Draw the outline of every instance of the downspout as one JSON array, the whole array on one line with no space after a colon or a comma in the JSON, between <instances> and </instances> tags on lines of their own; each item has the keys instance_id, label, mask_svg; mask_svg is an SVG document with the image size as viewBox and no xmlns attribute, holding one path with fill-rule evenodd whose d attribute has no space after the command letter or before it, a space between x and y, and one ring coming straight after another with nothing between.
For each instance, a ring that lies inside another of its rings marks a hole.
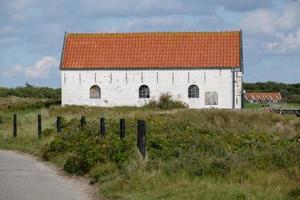
<instances>
[{"instance_id":1,"label":"downspout","mask_svg":"<svg viewBox=\"0 0 300 200\"><path fill-rule=\"evenodd\" d=\"M235 71L236 70L232 69L232 109L235 109Z\"/></svg>"},{"instance_id":2,"label":"downspout","mask_svg":"<svg viewBox=\"0 0 300 200\"><path fill-rule=\"evenodd\" d=\"M242 30L240 30L240 67L242 74L243 76L244 74L244 65L243 50L242 32ZM244 90L243 81L243 77L242 75L241 86L241 107L243 110L244 106Z\"/></svg>"}]
</instances>

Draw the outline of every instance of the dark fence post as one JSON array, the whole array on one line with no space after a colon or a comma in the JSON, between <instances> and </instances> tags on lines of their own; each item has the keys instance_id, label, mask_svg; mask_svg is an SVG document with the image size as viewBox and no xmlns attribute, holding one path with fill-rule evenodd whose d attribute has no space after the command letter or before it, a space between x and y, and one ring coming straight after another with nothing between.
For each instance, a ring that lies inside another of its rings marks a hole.
<instances>
[{"instance_id":1,"label":"dark fence post","mask_svg":"<svg viewBox=\"0 0 300 200\"><path fill-rule=\"evenodd\" d=\"M120 137L121 139L125 138L125 127L126 127L125 123L125 119L120 119Z\"/></svg>"},{"instance_id":2,"label":"dark fence post","mask_svg":"<svg viewBox=\"0 0 300 200\"><path fill-rule=\"evenodd\" d=\"M13 137L17 137L17 114L13 114Z\"/></svg>"},{"instance_id":3,"label":"dark fence post","mask_svg":"<svg viewBox=\"0 0 300 200\"><path fill-rule=\"evenodd\" d=\"M41 118L41 114L38 114L38 138L41 138L42 131Z\"/></svg>"},{"instance_id":4,"label":"dark fence post","mask_svg":"<svg viewBox=\"0 0 300 200\"><path fill-rule=\"evenodd\" d=\"M84 127L86 123L86 119L85 116L82 116L80 121L81 123L81 127L83 128Z\"/></svg>"},{"instance_id":5,"label":"dark fence post","mask_svg":"<svg viewBox=\"0 0 300 200\"><path fill-rule=\"evenodd\" d=\"M56 124L57 128L57 133L60 133L61 131L61 116L57 116Z\"/></svg>"},{"instance_id":6,"label":"dark fence post","mask_svg":"<svg viewBox=\"0 0 300 200\"><path fill-rule=\"evenodd\" d=\"M138 120L137 125L137 144L139 151L143 158L147 157L146 156L146 122L142 120Z\"/></svg>"},{"instance_id":7,"label":"dark fence post","mask_svg":"<svg viewBox=\"0 0 300 200\"><path fill-rule=\"evenodd\" d=\"M103 137L105 137L105 131L106 133L105 126L105 118L100 118L100 135Z\"/></svg>"}]
</instances>

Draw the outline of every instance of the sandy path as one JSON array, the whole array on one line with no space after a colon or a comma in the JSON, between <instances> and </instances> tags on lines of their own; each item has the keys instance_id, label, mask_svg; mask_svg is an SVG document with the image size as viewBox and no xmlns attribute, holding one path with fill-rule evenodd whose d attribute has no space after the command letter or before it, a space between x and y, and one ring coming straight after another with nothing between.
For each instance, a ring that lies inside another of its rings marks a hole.
<instances>
[{"instance_id":1,"label":"sandy path","mask_svg":"<svg viewBox=\"0 0 300 200\"><path fill-rule=\"evenodd\" d=\"M0 200L88 200L92 199L87 192L87 184L78 181L73 178L70 178L59 175L56 170L30 156L21 154L11 151L0 150Z\"/></svg>"}]
</instances>

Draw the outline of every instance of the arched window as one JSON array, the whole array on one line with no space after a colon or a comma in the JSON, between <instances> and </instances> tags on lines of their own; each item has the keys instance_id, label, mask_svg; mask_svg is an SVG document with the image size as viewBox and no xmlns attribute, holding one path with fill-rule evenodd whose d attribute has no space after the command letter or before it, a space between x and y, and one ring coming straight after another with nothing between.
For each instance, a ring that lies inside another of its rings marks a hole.
<instances>
[{"instance_id":1,"label":"arched window","mask_svg":"<svg viewBox=\"0 0 300 200\"><path fill-rule=\"evenodd\" d=\"M90 89L90 99L100 99L101 97L101 90L99 86L95 85L93 85Z\"/></svg>"},{"instance_id":2,"label":"arched window","mask_svg":"<svg viewBox=\"0 0 300 200\"><path fill-rule=\"evenodd\" d=\"M189 85L188 92L188 98L199 98L199 89L197 85L191 85L190 87Z\"/></svg>"},{"instance_id":3,"label":"arched window","mask_svg":"<svg viewBox=\"0 0 300 200\"><path fill-rule=\"evenodd\" d=\"M150 98L150 90L148 86L147 85L143 85L139 87L139 98Z\"/></svg>"}]
</instances>

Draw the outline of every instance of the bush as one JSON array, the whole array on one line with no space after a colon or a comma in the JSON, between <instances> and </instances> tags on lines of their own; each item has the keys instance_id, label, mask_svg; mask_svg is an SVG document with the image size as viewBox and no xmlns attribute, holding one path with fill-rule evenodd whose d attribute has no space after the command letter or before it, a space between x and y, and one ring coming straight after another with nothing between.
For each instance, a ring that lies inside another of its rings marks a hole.
<instances>
[{"instance_id":1,"label":"bush","mask_svg":"<svg viewBox=\"0 0 300 200\"><path fill-rule=\"evenodd\" d=\"M288 123L289 118L268 113L242 113L226 111L201 111L181 110L175 113L171 112L143 115L148 124L147 145L148 166L149 171L154 167L153 163L161 163L158 168L166 174L183 173L191 177L200 176L227 176L237 171L241 173L247 170L256 169L267 170L287 170L300 165L299 131L299 122ZM99 137L99 122L88 121L83 130L80 126L79 120L72 120L64 123L64 128L61 134L55 135L55 139L46 148L43 152L44 158L51 159L61 154L66 155L73 155L65 162L65 170L71 173L80 174L87 173L91 170L90 174L93 178L93 182L97 182L106 173L114 173L108 171L107 166L112 165L116 171L127 166L129 161L136 159L136 127L131 125L142 116L137 115L127 120L126 138L121 140L119 134L119 117L107 119L107 133L105 138ZM278 128L278 122L290 127L281 133ZM241 178L246 174L239 174Z\"/></svg>"},{"instance_id":2,"label":"bush","mask_svg":"<svg viewBox=\"0 0 300 200\"><path fill-rule=\"evenodd\" d=\"M152 108L159 108L165 110L169 110L179 108L186 108L188 107L187 104L184 103L178 100L174 100L170 94L166 93L161 95L158 101L152 100L148 101L150 102L146 104L145 107Z\"/></svg>"},{"instance_id":3,"label":"bush","mask_svg":"<svg viewBox=\"0 0 300 200\"><path fill-rule=\"evenodd\" d=\"M90 168L87 161L85 159L78 155L71 155L66 161L64 165L64 170L69 173L74 174L81 175L87 173Z\"/></svg>"},{"instance_id":4,"label":"bush","mask_svg":"<svg viewBox=\"0 0 300 200\"><path fill-rule=\"evenodd\" d=\"M292 199L299 199L300 197L300 188L295 188L291 190L288 194L288 196Z\"/></svg>"},{"instance_id":5,"label":"bush","mask_svg":"<svg viewBox=\"0 0 300 200\"><path fill-rule=\"evenodd\" d=\"M51 136L56 134L56 133L55 129L51 128L46 128L46 129L42 131L42 135L47 136L45 137Z\"/></svg>"}]
</instances>

